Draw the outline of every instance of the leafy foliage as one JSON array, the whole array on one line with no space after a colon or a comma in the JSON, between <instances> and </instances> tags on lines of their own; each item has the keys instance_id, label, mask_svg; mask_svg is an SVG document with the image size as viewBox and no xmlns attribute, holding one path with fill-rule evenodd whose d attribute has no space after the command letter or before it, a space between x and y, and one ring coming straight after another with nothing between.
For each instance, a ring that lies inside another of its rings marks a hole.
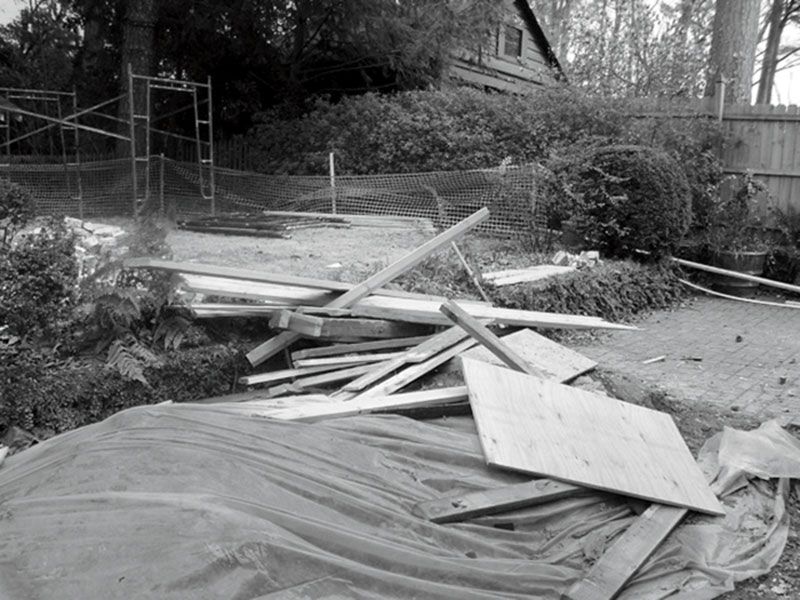
<instances>
[{"instance_id":1,"label":"leafy foliage","mask_svg":"<svg viewBox=\"0 0 800 600\"><path fill-rule=\"evenodd\" d=\"M685 176L677 162L665 153L642 146L625 146L596 144L578 145L552 159L549 164L555 175L558 184L554 193L558 194L566 222L584 239L589 247L600 249L605 256L628 256L636 250L643 250L658 255L674 250L689 228L691 213L689 187Z\"/></svg>"},{"instance_id":2,"label":"leafy foliage","mask_svg":"<svg viewBox=\"0 0 800 600\"><path fill-rule=\"evenodd\" d=\"M241 349L235 346L212 346L186 350L165 356L162 361L146 366L145 374L150 386L95 362L84 364L73 362L55 361L50 353L19 342L10 348L0 344L0 430L13 424L44 437L101 420L125 408L170 400L177 402L192 401L230 391L240 371L245 368Z\"/></svg>"},{"instance_id":3,"label":"leafy foliage","mask_svg":"<svg viewBox=\"0 0 800 600\"><path fill-rule=\"evenodd\" d=\"M24 337L54 336L62 329L75 304L77 293L77 267L74 257L74 239L61 220L51 219L43 224L38 232L24 235L9 251L0 254L0 325L7 324L11 333Z\"/></svg>"},{"instance_id":4,"label":"leafy foliage","mask_svg":"<svg viewBox=\"0 0 800 600\"><path fill-rule=\"evenodd\" d=\"M0 179L0 226L3 232L3 236L0 240L0 248L7 247L17 230L34 217L35 211L35 201L27 189L6 179Z\"/></svg>"},{"instance_id":5,"label":"leafy foliage","mask_svg":"<svg viewBox=\"0 0 800 600\"><path fill-rule=\"evenodd\" d=\"M730 252L765 251L769 244L769 235L762 209L767 207L762 206L768 198L768 188L764 183L754 178L750 172L740 176L727 177L726 184L711 197L703 229L703 238L709 249L713 252L725 251Z\"/></svg>"}]
</instances>

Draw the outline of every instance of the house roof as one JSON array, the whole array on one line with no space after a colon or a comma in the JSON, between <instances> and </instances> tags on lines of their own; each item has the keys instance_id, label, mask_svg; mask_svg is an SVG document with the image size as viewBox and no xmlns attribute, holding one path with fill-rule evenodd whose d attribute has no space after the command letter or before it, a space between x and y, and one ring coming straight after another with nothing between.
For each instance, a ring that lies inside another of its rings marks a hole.
<instances>
[{"instance_id":1,"label":"house roof","mask_svg":"<svg viewBox=\"0 0 800 600\"><path fill-rule=\"evenodd\" d=\"M534 13L528 1L529 0L513 0L521 12L526 22L535 41L542 49L551 67L557 71L560 78L566 78L566 75L553 49L545 32Z\"/></svg>"}]
</instances>

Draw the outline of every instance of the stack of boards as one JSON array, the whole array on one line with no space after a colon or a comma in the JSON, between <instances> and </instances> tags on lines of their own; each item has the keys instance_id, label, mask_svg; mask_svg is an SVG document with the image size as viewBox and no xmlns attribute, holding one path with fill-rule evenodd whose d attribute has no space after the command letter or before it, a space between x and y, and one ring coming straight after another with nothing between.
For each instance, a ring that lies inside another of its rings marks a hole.
<instances>
[{"instance_id":1,"label":"stack of boards","mask_svg":"<svg viewBox=\"0 0 800 600\"><path fill-rule=\"evenodd\" d=\"M248 392L203 400L208 403L224 402L248 414L291 421L314 421L368 413L401 412L462 407L471 409L487 464L532 476L531 482L475 493L448 496L419 504L413 509L418 516L442 523L461 521L600 490L652 503L596 562L587 575L564 595L573 600L613 598L689 510L715 515L725 513L669 415L564 384L596 367L595 362L528 329L535 328L634 329L593 317L501 309L479 302L458 302L384 289L384 285L489 216L485 208L358 285L220 267L145 259L130 260L127 266L180 273L189 290L251 300L257 304L196 304L191 307L198 317L265 317L279 334L253 349L247 357L255 367L282 353L290 364L243 377L239 382L253 388ZM409 392L403 390L438 368L461 368L466 385ZM501 339L485 325L503 326L506 333Z\"/></svg>"},{"instance_id":2,"label":"stack of boards","mask_svg":"<svg viewBox=\"0 0 800 600\"><path fill-rule=\"evenodd\" d=\"M356 226L407 228L412 227L433 228L429 220L410 217L358 215L334 215L319 213L309 213L282 211L262 211L258 212L235 212L209 216L200 216L178 222L178 228L196 232L290 239L293 231L316 228L348 228Z\"/></svg>"}]
</instances>

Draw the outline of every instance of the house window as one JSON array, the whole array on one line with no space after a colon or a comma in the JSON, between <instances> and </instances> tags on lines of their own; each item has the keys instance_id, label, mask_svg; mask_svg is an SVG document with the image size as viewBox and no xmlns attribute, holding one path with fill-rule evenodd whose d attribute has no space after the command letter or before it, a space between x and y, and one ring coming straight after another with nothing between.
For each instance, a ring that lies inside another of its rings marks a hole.
<instances>
[{"instance_id":1,"label":"house window","mask_svg":"<svg viewBox=\"0 0 800 600\"><path fill-rule=\"evenodd\" d=\"M509 57L518 58L522 58L522 50L523 34L522 30L511 25L505 25L504 32L504 36L503 55Z\"/></svg>"}]
</instances>

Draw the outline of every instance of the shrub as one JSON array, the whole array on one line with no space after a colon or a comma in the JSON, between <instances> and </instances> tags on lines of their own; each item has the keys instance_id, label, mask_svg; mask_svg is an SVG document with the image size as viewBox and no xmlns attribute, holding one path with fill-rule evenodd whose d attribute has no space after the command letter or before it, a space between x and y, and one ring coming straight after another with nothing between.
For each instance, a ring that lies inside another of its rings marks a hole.
<instances>
[{"instance_id":1,"label":"shrub","mask_svg":"<svg viewBox=\"0 0 800 600\"><path fill-rule=\"evenodd\" d=\"M598 316L611 321L625 322L638 313L671 307L686 296L686 290L679 281L674 267L669 263L640 264L630 261L615 261L546 280L540 284L504 286L491 292L496 304L504 307L529 310Z\"/></svg>"},{"instance_id":2,"label":"shrub","mask_svg":"<svg viewBox=\"0 0 800 600\"><path fill-rule=\"evenodd\" d=\"M35 205L33 197L27 189L19 185L4 179L0 179L0 226L3 230L3 236L0 240L0 246L5 246L9 244L15 232L35 215Z\"/></svg>"},{"instance_id":3,"label":"shrub","mask_svg":"<svg viewBox=\"0 0 800 600\"><path fill-rule=\"evenodd\" d=\"M24 344L14 349L0 346L0 429L13 425L47 436L101 420L120 410L134 406L165 401L186 402L229 392L245 362L238 347L220 345L170 353L166 355L160 366L147 369L147 378L151 386L125 378L117 372L100 363L77 365L66 363L52 365L53 356Z\"/></svg>"},{"instance_id":4,"label":"shrub","mask_svg":"<svg viewBox=\"0 0 800 600\"><path fill-rule=\"evenodd\" d=\"M61 220L51 219L36 233L26 234L7 252L0 256L0 324L8 325L10 332L20 336L39 336L56 333L74 306L77 282L77 265L74 255L74 239Z\"/></svg>"},{"instance_id":5,"label":"shrub","mask_svg":"<svg viewBox=\"0 0 800 600\"><path fill-rule=\"evenodd\" d=\"M644 146L618 146L594 142L587 144L576 144L552 159L548 164L556 177L556 200L561 206L562 215L590 247L600 249L604 255L621 257L628 256L638 249L658 255L674 250L688 230L691 217L690 195L686 178L678 163L667 154Z\"/></svg>"}]
</instances>

